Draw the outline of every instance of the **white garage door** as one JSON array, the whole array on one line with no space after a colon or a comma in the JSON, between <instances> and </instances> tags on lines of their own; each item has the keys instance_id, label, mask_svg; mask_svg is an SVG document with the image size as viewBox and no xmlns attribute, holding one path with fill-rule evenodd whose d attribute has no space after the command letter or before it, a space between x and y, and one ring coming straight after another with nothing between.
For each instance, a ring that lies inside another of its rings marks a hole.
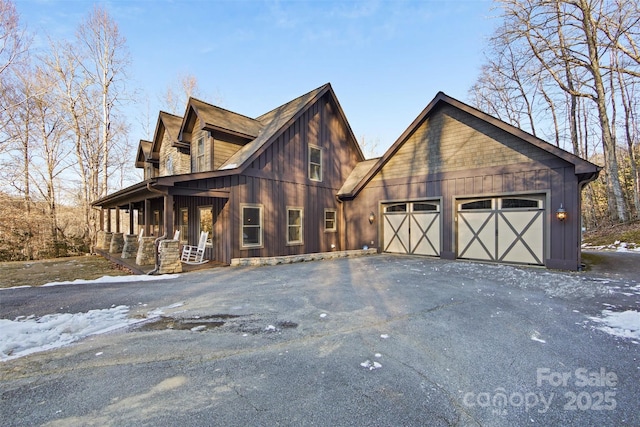
<instances>
[{"instance_id":1,"label":"white garage door","mask_svg":"<svg viewBox=\"0 0 640 427\"><path fill-rule=\"evenodd\" d=\"M544 211L544 195L503 197L468 200L458 200L457 205L457 258L540 265L544 265Z\"/></svg>"},{"instance_id":2,"label":"white garage door","mask_svg":"<svg viewBox=\"0 0 640 427\"><path fill-rule=\"evenodd\" d=\"M416 202L396 203L384 206L383 224L384 251L392 253L440 256L440 236L441 232L440 215L440 206L439 201L426 201L424 202Z\"/></svg>"}]
</instances>

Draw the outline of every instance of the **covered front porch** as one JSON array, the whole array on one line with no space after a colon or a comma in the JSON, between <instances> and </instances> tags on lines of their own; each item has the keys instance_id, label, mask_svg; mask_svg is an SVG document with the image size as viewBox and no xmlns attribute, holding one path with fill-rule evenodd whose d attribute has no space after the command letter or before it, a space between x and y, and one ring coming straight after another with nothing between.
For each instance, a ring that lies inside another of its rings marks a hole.
<instances>
[{"instance_id":1,"label":"covered front porch","mask_svg":"<svg viewBox=\"0 0 640 427\"><path fill-rule=\"evenodd\" d=\"M225 235L228 228L223 225L227 217L229 193L224 191L200 190L178 187L158 185L157 179L152 179L135 185L94 202L93 206L99 209L99 229L94 246L94 251L115 263L129 269L138 274L146 274L157 271L159 266L165 272L189 271L197 268L184 263L180 266L180 254L184 245L197 245L202 231L208 234L205 250L203 268L229 264ZM170 262L172 266L162 268Z\"/></svg>"},{"instance_id":2,"label":"covered front porch","mask_svg":"<svg viewBox=\"0 0 640 427\"><path fill-rule=\"evenodd\" d=\"M94 248L95 253L124 269L132 272L133 274L146 275L150 273L156 268L155 264L137 265L134 258L123 258L121 253L111 253L107 250ZM189 272L220 267L229 266L226 264L211 260L209 260L202 264L195 265L187 264L182 264L182 272Z\"/></svg>"}]
</instances>

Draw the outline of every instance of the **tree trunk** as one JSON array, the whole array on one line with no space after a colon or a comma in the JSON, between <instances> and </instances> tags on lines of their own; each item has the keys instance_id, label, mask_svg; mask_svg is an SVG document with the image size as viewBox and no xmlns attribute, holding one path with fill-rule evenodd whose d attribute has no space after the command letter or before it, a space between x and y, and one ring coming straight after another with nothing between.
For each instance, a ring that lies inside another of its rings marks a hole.
<instances>
[{"instance_id":1,"label":"tree trunk","mask_svg":"<svg viewBox=\"0 0 640 427\"><path fill-rule=\"evenodd\" d=\"M592 21L592 16L590 5L584 0L580 0L579 4L582 14L582 24L585 35L590 63L589 71L594 79L594 88L596 92L595 101L597 108L601 129L603 145L607 160L605 166L607 177L608 200L609 214L612 220L625 222L627 219L627 213L624 204L624 199L619 176L619 169L617 159L615 143L611 131L610 122L607 110L606 101L606 94L600 66L597 42L597 29Z\"/></svg>"}]
</instances>

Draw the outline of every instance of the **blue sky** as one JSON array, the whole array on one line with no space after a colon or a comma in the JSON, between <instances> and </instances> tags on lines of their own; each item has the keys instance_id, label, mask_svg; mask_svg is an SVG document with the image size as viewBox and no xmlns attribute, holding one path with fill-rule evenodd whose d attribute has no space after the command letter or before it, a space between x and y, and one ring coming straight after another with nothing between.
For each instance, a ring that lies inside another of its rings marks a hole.
<instances>
[{"instance_id":1,"label":"blue sky","mask_svg":"<svg viewBox=\"0 0 640 427\"><path fill-rule=\"evenodd\" d=\"M106 8L126 38L132 61L129 76L138 91L138 106L130 112L132 142L152 138L142 126L144 111L150 110L153 127L161 104L160 99L169 85L181 75L188 74L197 77L202 99L247 116L255 117L327 82L331 83L358 139L379 140L379 155L391 145L435 95L440 90L464 102L478 74L486 41L496 24L491 0L361 1L190 1L117 0L97 3ZM76 28L93 7L94 2L67 0L16 0L16 7L29 31L39 34L36 42L46 34L53 38L72 38Z\"/></svg>"}]
</instances>

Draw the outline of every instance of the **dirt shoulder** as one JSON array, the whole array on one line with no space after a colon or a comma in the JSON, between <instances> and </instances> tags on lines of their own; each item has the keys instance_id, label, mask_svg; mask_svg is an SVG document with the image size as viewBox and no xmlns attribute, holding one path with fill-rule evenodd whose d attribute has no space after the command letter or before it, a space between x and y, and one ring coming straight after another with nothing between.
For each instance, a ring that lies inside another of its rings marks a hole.
<instances>
[{"instance_id":1,"label":"dirt shoulder","mask_svg":"<svg viewBox=\"0 0 640 427\"><path fill-rule=\"evenodd\" d=\"M1 275L0 280L0 288L20 286L40 286L46 283L62 281L72 281L76 279L83 279L90 280L99 278L106 275L114 276L131 274L119 268L114 264L98 256L87 255L83 256L33 261L9 262L0 262Z\"/></svg>"}]
</instances>

